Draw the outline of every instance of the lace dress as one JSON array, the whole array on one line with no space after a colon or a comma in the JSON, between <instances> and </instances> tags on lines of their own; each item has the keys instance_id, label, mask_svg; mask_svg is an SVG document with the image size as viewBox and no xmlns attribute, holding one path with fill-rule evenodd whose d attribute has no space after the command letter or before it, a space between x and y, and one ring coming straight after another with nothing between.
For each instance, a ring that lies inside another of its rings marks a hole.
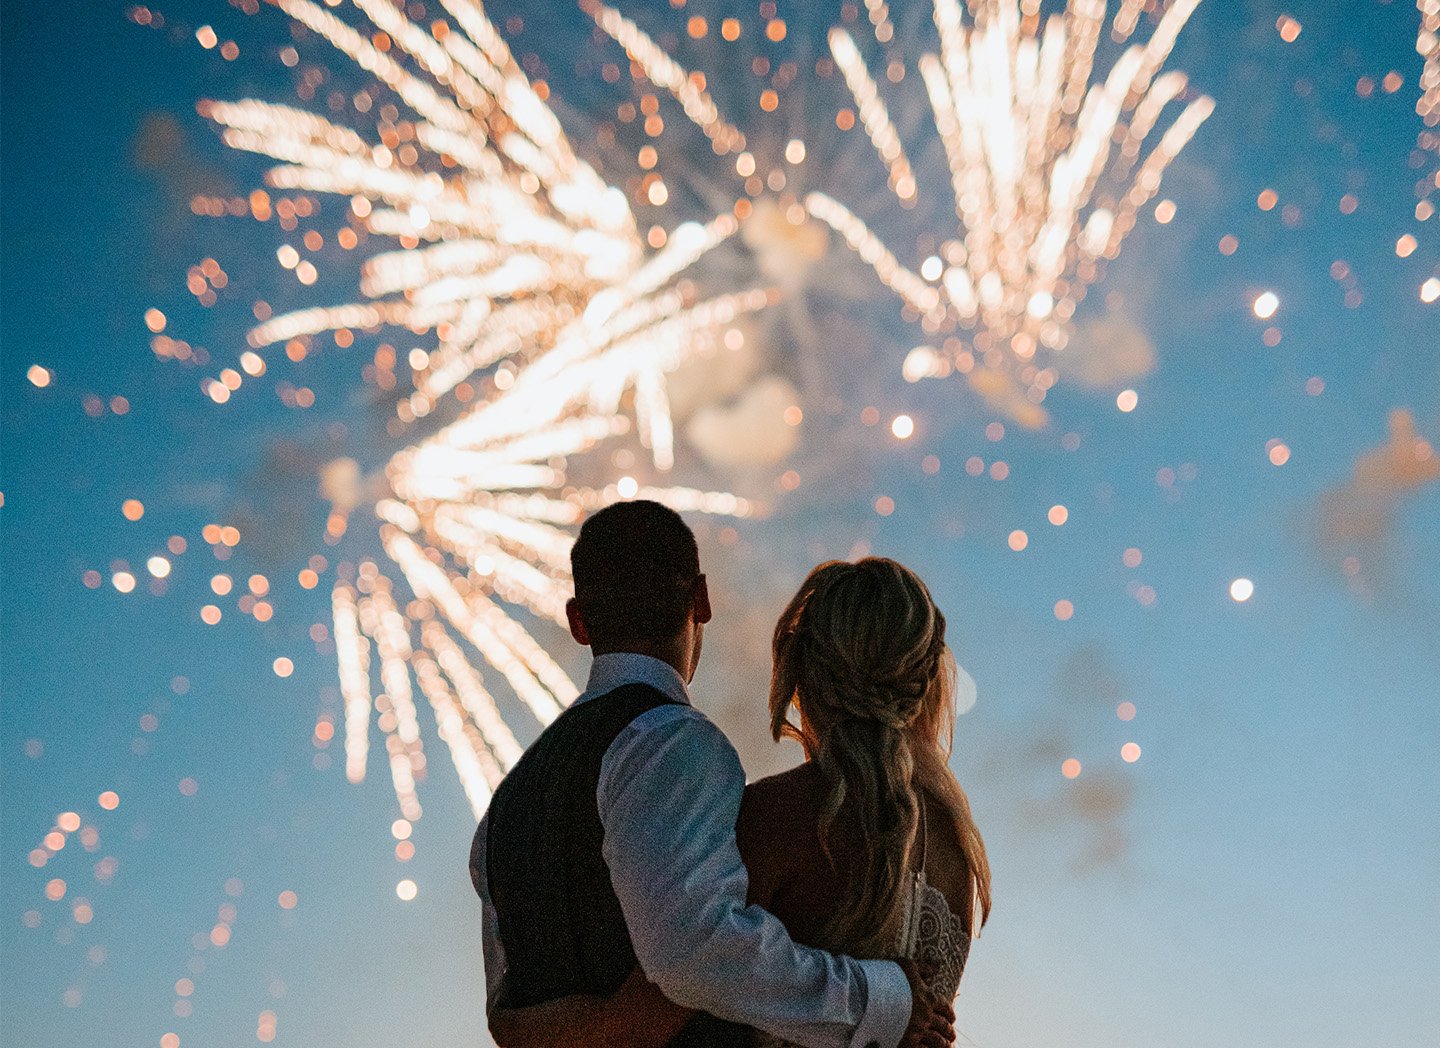
<instances>
[{"instance_id":1,"label":"lace dress","mask_svg":"<svg viewBox=\"0 0 1440 1048\"><path fill-rule=\"evenodd\" d=\"M960 916L953 913L944 894L928 883L926 875L926 839L925 804L922 798L920 809L920 861L910 874L909 890L895 914L878 936L854 946L834 946L835 950L862 959L914 960L935 967L927 983L928 990L945 1000L953 1000L957 993L972 941ZM790 1043L757 1031L752 1042L755 1048L798 1048Z\"/></svg>"}]
</instances>

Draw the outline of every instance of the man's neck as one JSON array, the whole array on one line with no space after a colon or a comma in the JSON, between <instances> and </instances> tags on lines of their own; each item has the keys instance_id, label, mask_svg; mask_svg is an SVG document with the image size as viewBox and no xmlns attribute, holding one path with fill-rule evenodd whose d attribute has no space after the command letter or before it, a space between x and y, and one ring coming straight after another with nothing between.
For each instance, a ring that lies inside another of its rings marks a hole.
<instances>
[{"instance_id":1,"label":"man's neck","mask_svg":"<svg viewBox=\"0 0 1440 1048\"><path fill-rule=\"evenodd\" d=\"M650 644L630 643L622 645L608 646L592 645L592 656L597 658L603 655L618 654L633 654L644 655L666 663L674 669L683 681L688 684L691 677L689 663L688 652L682 650L682 646L676 643L662 644Z\"/></svg>"}]
</instances>

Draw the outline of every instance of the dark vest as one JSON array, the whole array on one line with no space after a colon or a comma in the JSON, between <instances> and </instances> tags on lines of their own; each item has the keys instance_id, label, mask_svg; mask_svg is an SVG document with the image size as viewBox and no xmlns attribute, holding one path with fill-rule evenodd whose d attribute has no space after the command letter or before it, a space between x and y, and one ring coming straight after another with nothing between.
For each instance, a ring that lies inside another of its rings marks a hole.
<instances>
[{"instance_id":1,"label":"dark vest","mask_svg":"<svg viewBox=\"0 0 1440 1048\"><path fill-rule=\"evenodd\" d=\"M602 851L603 833L596 796L602 761L615 738L639 715L675 701L648 685L631 684L570 707L549 725L497 788L488 812L486 878L506 958L505 1005L518 1008L574 994L612 995L638 963ZM744 1043L738 1029L699 1014L671 1044L693 1046Z\"/></svg>"}]
</instances>

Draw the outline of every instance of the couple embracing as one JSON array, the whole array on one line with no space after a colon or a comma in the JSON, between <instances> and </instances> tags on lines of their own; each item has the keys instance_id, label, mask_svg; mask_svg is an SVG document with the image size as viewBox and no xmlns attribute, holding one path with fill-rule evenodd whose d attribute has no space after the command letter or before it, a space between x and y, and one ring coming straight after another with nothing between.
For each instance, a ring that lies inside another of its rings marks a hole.
<instances>
[{"instance_id":1,"label":"couple embracing","mask_svg":"<svg viewBox=\"0 0 1440 1048\"><path fill-rule=\"evenodd\" d=\"M576 597L566 606L572 634L595 655L586 690L533 744L498 789L473 841L469 870L481 899L489 1028L501 1048L802 1045L817 1048L940 1048L954 1041L953 1003L972 937L989 914L990 874L981 837L947 759L954 723L954 663L944 638L945 621L920 578L896 562L878 558L825 564L812 571L777 623L769 704L772 734L799 740L808 760L793 770L746 785L737 753L718 729L690 704L689 692L711 607L693 533L676 513L651 501L612 504L586 520L571 554Z\"/></svg>"}]
</instances>

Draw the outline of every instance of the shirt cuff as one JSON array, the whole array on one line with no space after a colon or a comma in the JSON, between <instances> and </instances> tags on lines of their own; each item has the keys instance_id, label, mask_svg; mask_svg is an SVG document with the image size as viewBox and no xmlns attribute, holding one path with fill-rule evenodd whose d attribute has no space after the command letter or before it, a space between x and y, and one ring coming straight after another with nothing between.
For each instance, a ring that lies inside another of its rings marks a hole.
<instances>
[{"instance_id":1,"label":"shirt cuff","mask_svg":"<svg viewBox=\"0 0 1440 1048\"><path fill-rule=\"evenodd\" d=\"M862 961L856 961L864 975L867 987L867 998L864 1016L856 1028L852 1044L853 1048L897 1048L909 1023L912 1009L912 996L908 980L897 963L890 961Z\"/></svg>"}]
</instances>

